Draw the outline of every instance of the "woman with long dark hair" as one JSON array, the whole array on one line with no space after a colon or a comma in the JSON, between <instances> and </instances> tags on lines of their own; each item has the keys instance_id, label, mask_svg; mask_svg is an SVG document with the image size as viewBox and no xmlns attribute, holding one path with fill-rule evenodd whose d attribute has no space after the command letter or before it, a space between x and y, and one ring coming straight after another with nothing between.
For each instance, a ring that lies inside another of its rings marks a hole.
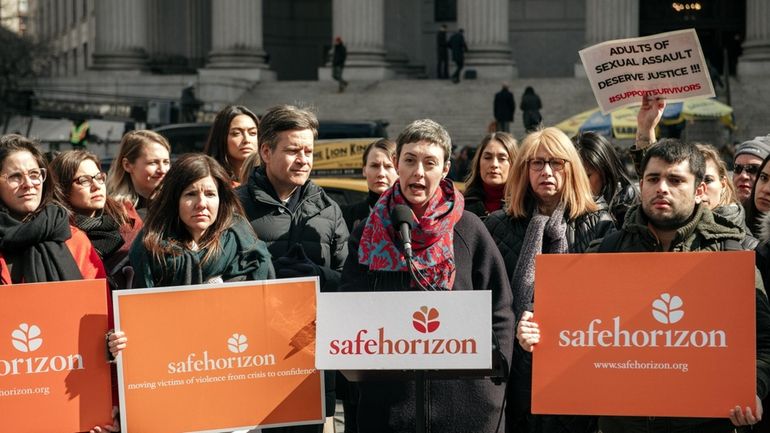
<instances>
[{"instance_id":1,"label":"woman with long dark hair","mask_svg":"<svg viewBox=\"0 0 770 433\"><path fill-rule=\"evenodd\" d=\"M244 106L236 105L231 105L225 107L217 113L204 149L204 153L214 158L226 171L234 186L238 186L238 180L243 163L251 154L256 152L258 147L258 137L259 119L254 113Z\"/></svg>"},{"instance_id":2,"label":"woman with long dark hair","mask_svg":"<svg viewBox=\"0 0 770 433\"><path fill-rule=\"evenodd\" d=\"M125 288L130 286L131 281L126 281L133 275L124 275L128 265L128 251L142 224L140 217L132 207L125 207L108 195L106 189L107 174L102 172L99 158L92 153L82 150L74 150L59 153L48 166L60 186L65 206L72 212L75 225L87 234L104 264L112 288Z\"/></svg>"},{"instance_id":3,"label":"woman with long dark hair","mask_svg":"<svg viewBox=\"0 0 770 433\"><path fill-rule=\"evenodd\" d=\"M397 182L380 196L366 223L355 228L349 242L349 253L343 271L341 291L470 290L490 290L492 294L492 327L501 344L500 350L508 357L511 353L513 318L509 285L502 259L487 231L477 216L464 211L464 197L445 176L449 171L451 144L447 131L435 121L425 119L412 122L397 138L396 158ZM426 396L428 430L436 432L494 432L501 413L505 389L487 379L426 381L430 391ZM413 432L415 428L415 403L415 388L408 382L359 382L358 429L363 432ZM409 272L410 266L405 257L402 244L397 239L391 213L405 205L411 211L414 278Z\"/></svg>"},{"instance_id":4,"label":"woman with long dark hair","mask_svg":"<svg viewBox=\"0 0 770 433\"><path fill-rule=\"evenodd\" d=\"M615 230L612 216L595 203L588 178L575 146L565 134L556 128L550 127L529 134L522 142L509 182L511 186L506 193L506 208L490 215L485 222L504 259L513 294L513 307L518 320L532 314L534 307L535 257L542 254L584 253L591 242ZM546 433L566 431L573 432L589 431L596 425L593 417L544 416L531 414L531 354L523 350L518 342L514 342L514 352L506 406L506 432L531 432Z\"/></svg>"},{"instance_id":5,"label":"woman with long dark hair","mask_svg":"<svg viewBox=\"0 0 770 433\"><path fill-rule=\"evenodd\" d=\"M471 169L466 182L465 196L466 210L475 214L483 219L493 212L502 208L505 189L511 166L517 152L517 143L511 134L504 132L495 132L484 137L478 147L471 164Z\"/></svg>"},{"instance_id":6,"label":"woman with long dark hair","mask_svg":"<svg viewBox=\"0 0 770 433\"><path fill-rule=\"evenodd\" d=\"M188 154L178 159L167 174L167 178L159 187L148 211L142 231L131 248L130 258L136 274L134 282L136 287L153 287L196 284L212 282L267 279L270 265L270 257L264 242L257 239L250 225L242 215L242 208L231 187L230 178L222 167L211 157L199 154Z\"/></svg>"},{"instance_id":7,"label":"woman with long dark hair","mask_svg":"<svg viewBox=\"0 0 770 433\"><path fill-rule=\"evenodd\" d=\"M603 136L594 132L580 132L573 139L587 174L592 192L599 206L608 208L614 219L618 228L622 226L627 210L639 201L639 192L629 178L625 167L611 143Z\"/></svg>"}]
</instances>

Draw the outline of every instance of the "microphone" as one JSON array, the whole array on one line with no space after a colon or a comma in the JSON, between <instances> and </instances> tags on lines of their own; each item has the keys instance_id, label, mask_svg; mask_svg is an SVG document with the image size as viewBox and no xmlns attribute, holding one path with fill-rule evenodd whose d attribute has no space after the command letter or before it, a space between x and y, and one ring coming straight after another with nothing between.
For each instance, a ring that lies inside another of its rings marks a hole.
<instances>
[{"instance_id":1,"label":"microphone","mask_svg":"<svg viewBox=\"0 0 770 433\"><path fill-rule=\"evenodd\" d=\"M405 255L407 260L411 260L413 255L411 243L411 230L414 220L414 215L409 206L401 204L395 206L390 216L393 223L397 228L403 245Z\"/></svg>"}]
</instances>

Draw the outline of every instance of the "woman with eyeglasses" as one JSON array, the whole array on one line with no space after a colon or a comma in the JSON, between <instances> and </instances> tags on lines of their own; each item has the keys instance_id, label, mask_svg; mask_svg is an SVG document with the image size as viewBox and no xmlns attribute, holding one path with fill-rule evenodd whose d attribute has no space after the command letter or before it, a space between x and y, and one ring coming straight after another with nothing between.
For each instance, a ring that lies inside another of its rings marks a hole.
<instances>
[{"instance_id":1,"label":"woman with eyeglasses","mask_svg":"<svg viewBox=\"0 0 770 433\"><path fill-rule=\"evenodd\" d=\"M48 175L44 158L36 143L20 135L12 134L0 137L0 284L32 283L104 278L105 272L101 259L86 235L74 225L70 213L64 205L52 176ZM112 425L95 427L91 432L120 431L117 422Z\"/></svg>"},{"instance_id":2,"label":"woman with eyeglasses","mask_svg":"<svg viewBox=\"0 0 770 433\"><path fill-rule=\"evenodd\" d=\"M529 134L522 143L509 180L510 186L506 192L506 208L490 215L484 222L503 256L513 292L513 305L517 319L531 315L533 310L535 265L535 257L540 254L583 253L588 247L590 242L616 230L613 219L607 210L600 210L594 200L588 177L575 147L568 137L557 128L549 127ZM531 355L516 342L508 388L506 412L506 431L540 432L573 431L591 431L595 424L595 418L572 416L544 416L531 414Z\"/></svg>"},{"instance_id":3,"label":"woman with eyeglasses","mask_svg":"<svg viewBox=\"0 0 770 433\"><path fill-rule=\"evenodd\" d=\"M34 142L20 135L11 134L0 138L0 253L4 262L0 279L1 284L25 283L104 278L105 274L102 262L85 233L73 225L70 213L62 204L56 185L47 172L43 155Z\"/></svg>"},{"instance_id":4,"label":"woman with eyeglasses","mask_svg":"<svg viewBox=\"0 0 770 433\"><path fill-rule=\"evenodd\" d=\"M64 204L73 214L76 226L86 233L104 263L111 287L120 289L130 287L131 281L126 280L132 275L125 275L124 271L128 265L128 252L131 244L142 226L141 218L132 207L124 207L107 194L106 185L107 174L101 171L101 165L97 156L84 150L74 150L61 153L55 157L49 166L52 174L57 181L65 201Z\"/></svg>"},{"instance_id":5,"label":"woman with eyeglasses","mask_svg":"<svg viewBox=\"0 0 770 433\"><path fill-rule=\"evenodd\" d=\"M143 218L153 193L168 172L170 165L170 145L166 138L156 132L147 130L137 130L126 133L122 138L119 151L110 168L107 180L107 193L125 207L129 214L135 209L139 216Z\"/></svg>"}]
</instances>

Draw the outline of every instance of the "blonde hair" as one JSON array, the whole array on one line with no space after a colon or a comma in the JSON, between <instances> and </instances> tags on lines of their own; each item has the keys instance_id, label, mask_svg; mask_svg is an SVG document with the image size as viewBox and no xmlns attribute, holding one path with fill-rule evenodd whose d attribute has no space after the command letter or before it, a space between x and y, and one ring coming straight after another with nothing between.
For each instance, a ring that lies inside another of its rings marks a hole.
<instances>
[{"instance_id":1,"label":"blonde hair","mask_svg":"<svg viewBox=\"0 0 770 433\"><path fill-rule=\"evenodd\" d=\"M726 206L739 202L735 188L732 182L728 177L728 172L725 162L721 159L717 150L714 146L708 144L698 143L694 143L703 156L707 163L711 160L717 167L720 184L723 186L719 202L716 207Z\"/></svg>"},{"instance_id":2,"label":"blonde hair","mask_svg":"<svg viewBox=\"0 0 770 433\"><path fill-rule=\"evenodd\" d=\"M146 145L153 143L157 143L164 147L170 153L171 149L170 145L166 138L156 132L148 130L137 130L126 133L122 138L118 154L113 161L108 174L107 185L107 191L119 204L129 200L134 205L138 204L139 196L134 187L130 176L123 168L123 160L126 159L133 164L142 153Z\"/></svg>"},{"instance_id":3,"label":"blonde hair","mask_svg":"<svg viewBox=\"0 0 770 433\"><path fill-rule=\"evenodd\" d=\"M511 173L507 182L505 195L506 201L506 213L514 217L527 217L527 202L537 201L530 186L528 160L535 158L536 153L541 149L557 158L562 158L568 161L563 170L564 180L560 202L564 204L569 213L569 219L573 220L584 214L597 211L598 207L593 198L590 184L580 157L572 141L560 130L554 127L550 127L529 133L522 142L518 154L514 163L511 167Z\"/></svg>"},{"instance_id":4,"label":"blonde hair","mask_svg":"<svg viewBox=\"0 0 770 433\"><path fill-rule=\"evenodd\" d=\"M241 168L239 175L239 180L241 184L246 184L253 170L260 165L260 156L258 151L257 151L250 154L244 161Z\"/></svg>"}]
</instances>

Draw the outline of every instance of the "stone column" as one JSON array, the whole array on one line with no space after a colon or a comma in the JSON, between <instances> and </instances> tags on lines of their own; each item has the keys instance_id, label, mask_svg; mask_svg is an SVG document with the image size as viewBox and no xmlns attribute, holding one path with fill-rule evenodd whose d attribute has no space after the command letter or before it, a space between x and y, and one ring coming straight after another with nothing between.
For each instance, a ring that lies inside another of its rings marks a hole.
<instances>
[{"instance_id":1,"label":"stone column","mask_svg":"<svg viewBox=\"0 0 770 433\"><path fill-rule=\"evenodd\" d=\"M265 60L266 54L263 47L262 0L218 0L211 3L211 35L212 45L208 57L208 61L205 68L199 70L199 76L203 82L205 88L209 83L218 86L222 79L239 79L251 82L275 79L275 72L270 70Z\"/></svg>"},{"instance_id":2,"label":"stone column","mask_svg":"<svg viewBox=\"0 0 770 433\"><path fill-rule=\"evenodd\" d=\"M209 56L208 68L266 68L265 59L265 53L263 49L262 0L220 0L212 4L212 49Z\"/></svg>"},{"instance_id":3,"label":"stone column","mask_svg":"<svg viewBox=\"0 0 770 433\"><path fill-rule=\"evenodd\" d=\"M746 9L747 9L746 24L746 37L742 47L744 52L738 60L737 71L739 76L762 76L767 77L770 73L770 4L765 0L747 0Z\"/></svg>"},{"instance_id":4,"label":"stone column","mask_svg":"<svg viewBox=\"0 0 770 433\"><path fill-rule=\"evenodd\" d=\"M100 0L95 2L96 20L95 51L93 55L93 65L94 69L111 70L140 70L145 68L147 60L147 7L146 0Z\"/></svg>"},{"instance_id":5,"label":"stone column","mask_svg":"<svg viewBox=\"0 0 770 433\"><path fill-rule=\"evenodd\" d=\"M347 56L343 74L345 80L380 80L394 77L393 71L388 68L385 57L385 0L333 0L332 6L333 26L333 38L340 37L347 48ZM319 79L324 80L331 79L331 51L329 61L325 67L319 68Z\"/></svg>"},{"instance_id":6,"label":"stone column","mask_svg":"<svg viewBox=\"0 0 770 433\"><path fill-rule=\"evenodd\" d=\"M591 46L609 40L637 37L639 36L639 0L586 0L585 47ZM575 66L575 77L586 77L582 63L578 60Z\"/></svg>"},{"instance_id":7,"label":"stone column","mask_svg":"<svg viewBox=\"0 0 770 433\"><path fill-rule=\"evenodd\" d=\"M511 46L509 42L509 0L458 0L458 28L462 28L468 49L465 60L465 69L476 69L479 79L501 79L506 80L517 77L517 73L511 52ZM454 72L455 67L450 54L450 74Z\"/></svg>"}]
</instances>

